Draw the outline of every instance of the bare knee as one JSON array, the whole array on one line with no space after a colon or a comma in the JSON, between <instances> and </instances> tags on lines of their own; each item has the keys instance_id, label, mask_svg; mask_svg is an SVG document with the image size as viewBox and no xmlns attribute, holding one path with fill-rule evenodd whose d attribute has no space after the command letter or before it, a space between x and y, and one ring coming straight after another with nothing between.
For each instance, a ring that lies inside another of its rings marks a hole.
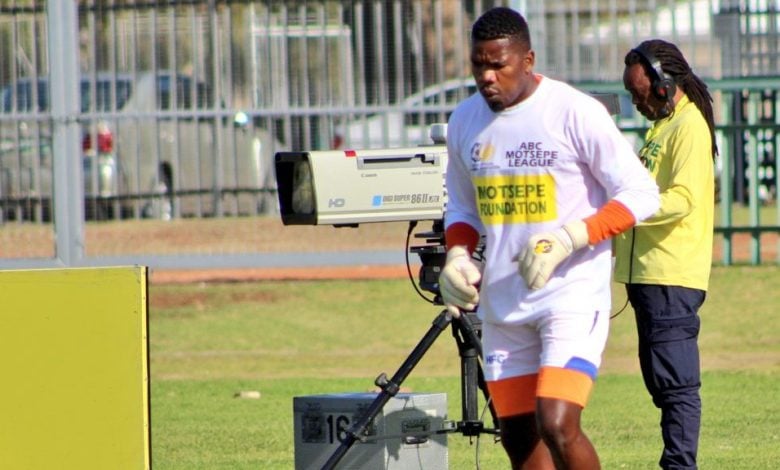
<instances>
[{"instance_id":1,"label":"bare knee","mask_svg":"<svg viewBox=\"0 0 780 470\"><path fill-rule=\"evenodd\" d=\"M572 442L576 441L581 434L579 420L574 420L570 417L561 415L537 414L537 426L539 435L549 447L564 449Z\"/></svg>"},{"instance_id":2,"label":"bare knee","mask_svg":"<svg viewBox=\"0 0 780 470\"><path fill-rule=\"evenodd\" d=\"M586 435L582 432L580 424L581 409L579 405L562 400L539 398L536 416L539 435L548 448L556 467L560 469L596 469L600 468L598 457Z\"/></svg>"}]
</instances>

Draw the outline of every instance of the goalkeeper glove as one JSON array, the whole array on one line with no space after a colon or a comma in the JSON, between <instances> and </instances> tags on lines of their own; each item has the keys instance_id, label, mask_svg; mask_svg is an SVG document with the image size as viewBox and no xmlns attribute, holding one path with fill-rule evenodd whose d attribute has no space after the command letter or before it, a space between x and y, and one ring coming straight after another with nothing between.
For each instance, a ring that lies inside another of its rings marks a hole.
<instances>
[{"instance_id":1,"label":"goalkeeper glove","mask_svg":"<svg viewBox=\"0 0 780 470\"><path fill-rule=\"evenodd\" d=\"M535 235L530 238L518 257L519 263L519 272L530 289L535 290L544 286L551 276L556 267L574 251L588 245L589 235L584 221L575 221L567 224L551 232L547 232Z\"/></svg>"},{"instance_id":2,"label":"goalkeeper glove","mask_svg":"<svg viewBox=\"0 0 780 470\"><path fill-rule=\"evenodd\" d=\"M476 286L481 278L480 270L472 260L467 250L461 246L454 246L448 251L445 264L439 278L439 286L443 302L447 309L454 318L459 318L461 309L469 311L473 310L479 301L479 294Z\"/></svg>"}]
</instances>

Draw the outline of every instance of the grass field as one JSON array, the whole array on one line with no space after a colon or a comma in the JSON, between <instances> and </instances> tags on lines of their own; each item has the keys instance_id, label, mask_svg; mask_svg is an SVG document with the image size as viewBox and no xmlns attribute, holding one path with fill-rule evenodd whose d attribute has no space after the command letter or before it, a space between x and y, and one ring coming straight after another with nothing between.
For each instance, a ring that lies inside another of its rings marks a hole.
<instances>
[{"instance_id":1,"label":"grass field","mask_svg":"<svg viewBox=\"0 0 780 470\"><path fill-rule=\"evenodd\" d=\"M373 380L381 371L392 375L427 330L439 309L418 298L408 280L324 281L212 283L151 285L150 320L152 395L152 449L154 469L293 469L293 397L327 393L365 391L373 388ZM780 460L780 327L776 318L780 301L780 270L777 266L714 268L710 293L701 314L703 321L701 339L704 413L700 455L701 469L773 469ZM660 449L658 415L642 386L636 359L633 314L630 308L614 319L602 370L583 424L598 449L605 469L655 469ZM460 419L459 359L453 338L445 331L403 384L414 392L447 392L449 419ZM509 468L501 447L484 434L477 444L456 433L448 436L450 469L476 468L477 456L482 469ZM238 399L233 395L246 390L260 391L261 399ZM616 309L624 304L623 292L617 287L614 302Z\"/></svg>"}]
</instances>

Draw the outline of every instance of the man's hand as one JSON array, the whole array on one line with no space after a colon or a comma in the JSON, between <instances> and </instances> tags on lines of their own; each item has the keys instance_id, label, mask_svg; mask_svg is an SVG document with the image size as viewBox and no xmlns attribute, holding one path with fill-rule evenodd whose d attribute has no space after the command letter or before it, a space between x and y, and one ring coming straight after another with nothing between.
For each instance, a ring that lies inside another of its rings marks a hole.
<instances>
[{"instance_id":1,"label":"man's hand","mask_svg":"<svg viewBox=\"0 0 780 470\"><path fill-rule=\"evenodd\" d=\"M476 286L482 277L480 271L465 248L461 246L454 246L447 253L445 265L439 277L439 286L442 299L447 309L454 318L459 318L461 309L470 311L474 309L479 301L479 294Z\"/></svg>"},{"instance_id":2,"label":"man's hand","mask_svg":"<svg viewBox=\"0 0 780 470\"><path fill-rule=\"evenodd\" d=\"M587 245L589 238L585 222L577 221L565 225L551 232L546 232L532 236L518 257L519 263L519 272L529 288L534 290L543 287L547 282L557 266L574 251Z\"/></svg>"}]
</instances>

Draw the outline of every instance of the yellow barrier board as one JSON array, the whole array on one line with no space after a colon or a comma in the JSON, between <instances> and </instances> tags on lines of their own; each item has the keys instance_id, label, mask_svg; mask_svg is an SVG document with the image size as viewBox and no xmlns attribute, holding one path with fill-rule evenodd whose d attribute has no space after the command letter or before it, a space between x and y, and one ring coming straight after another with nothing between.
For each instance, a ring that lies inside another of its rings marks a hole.
<instances>
[{"instance_id":1,"label":"yellow barrier board","mask_svg":"<svg viewBox=\"0 0 780 470\"><path fill-rule=\"evenodd\" d=\"M149 469L151 465L149 407L148 332L147 322L148 274L146 267L124 267L0 271L0 372L0 468L19 470L77 469L82 470Z\"/></svg>"}]
</instances>

